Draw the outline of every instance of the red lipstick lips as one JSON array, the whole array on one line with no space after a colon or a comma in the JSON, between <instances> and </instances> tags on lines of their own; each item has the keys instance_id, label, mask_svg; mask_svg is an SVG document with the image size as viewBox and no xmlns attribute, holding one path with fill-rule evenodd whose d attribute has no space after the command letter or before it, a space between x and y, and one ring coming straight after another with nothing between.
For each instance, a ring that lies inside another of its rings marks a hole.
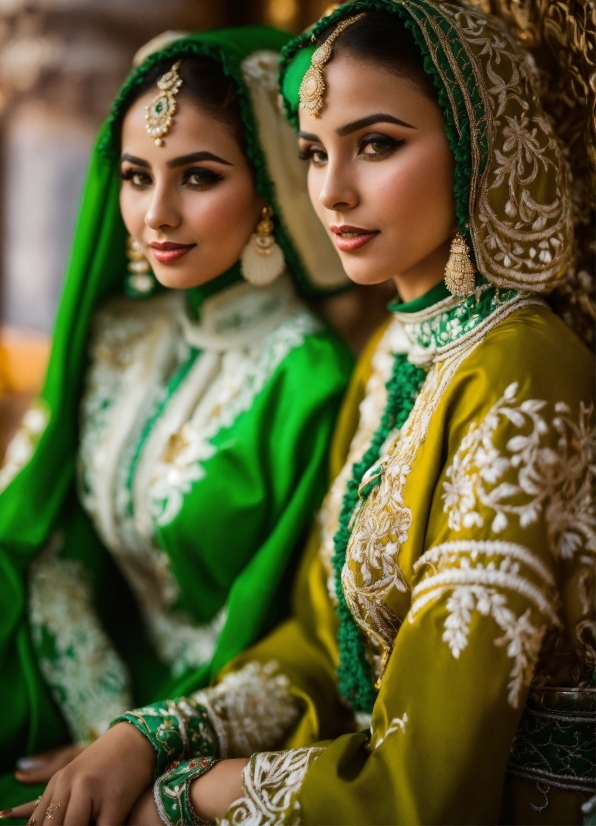
<instances>
[{"instance_id":1,"label":"red lipstick lips","mask_svg":"<svg viewBox=\"0 0 596 826\"><path fill-rule=\"evenodd\" d=\"M331 231L335 236L336 245L340 251L349 252L355 251L369 242L380 233L377 231L372 231L349 225L334 226L330 227Z\"/></svg>"},{"instance_id":2,"label":"red lipstick lips","mask_svg":"<svg viewBox=\"0 0 596 826\"><path fill-rule=\"evenodd\" d=\"M193 248L196 244L183 244L172 242L152 242L148 245L151 247L153 255L158 262L165 264L171 263L181 258Z\"/></svg>"}]
</instances>

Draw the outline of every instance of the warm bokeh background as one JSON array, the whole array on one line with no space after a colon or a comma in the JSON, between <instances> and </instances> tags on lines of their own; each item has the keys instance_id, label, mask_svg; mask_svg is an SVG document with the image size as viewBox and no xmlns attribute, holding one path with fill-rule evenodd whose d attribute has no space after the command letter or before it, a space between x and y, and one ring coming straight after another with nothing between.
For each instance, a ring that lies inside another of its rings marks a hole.
<instances>
[{"instance_id":1,"label":"warm bokeh background","mask_svg":"<svg viewBox=\"0 0 596 826\"><path fill-rule=\"evenodd\" d=\"M316 20L329 5L329 0L99 0L0 0L0 455L42 379L89 152L97 130L127 72L135 51L153 36L168 29L185 31L254 23L268 23L299 32ZM356 350L360 348L368 332L355 322L359 307L365 301L372 325L382 318L385 295L361 294L339 298L324 309L348 333Z\"/></svg>"}]
</instances>

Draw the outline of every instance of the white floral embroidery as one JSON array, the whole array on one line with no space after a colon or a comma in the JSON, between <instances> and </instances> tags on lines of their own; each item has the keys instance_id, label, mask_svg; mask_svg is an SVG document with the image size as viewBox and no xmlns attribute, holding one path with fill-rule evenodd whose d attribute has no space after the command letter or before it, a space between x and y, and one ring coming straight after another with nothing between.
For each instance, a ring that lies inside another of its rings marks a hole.
<instances>
[{"instance_id":1,"label":"white floral embroidery","mask_svg":"<svg viewBox=\"0 0 596 826\"><path fill-rule=\"evenodd\" d=\"M241 283L204 302L200 322L189 322L185 314L184 295L166 293L141 304L124 298L111 301L96 313L90 349L91 363L81 410L82 417L79 475L82 502L134 592L158 655L175 676L210 662L227 616L225 604L209 621L199 625L189 613L175 609L181 591L166 554L155 539L155 526L171 522L179 513L192 486L207 475L203 464L217 453L211 440L253 404L254 399L289 352L302 344L307 335L321 331L321 323L296 300L290 281L281 279L265 289ZM168 398L165 388L175 369L188 360L188 372ZM191 362L190 343L201 351Z\"/></svg>"},{"instance_id":2,"label":"white floral embroidery","mask_svg":"<svg viewBox=\"0 0 596 826\"><path fill-rule=\"evenodd\" d=\"M299 700L290 693L290 682L286 676L278 673L278 665L274 660L265 665L252 661L238 671L227 674L219 684L194 694L192 700L208 710L209 717L217 734L222 757L247 757L258 751L274 748L282 744L283 738L298 719L300 712Z\"/></svg>"},{"instance_id":3,"label":"white floral embroidery","mask_svg":"<svg viewBox=\"0 0 596 826\"><path fill-rule=\"evenodd\" d=\"M446 604L448 614L442 639L448 644L453 655L457 660L468 645L472 616L475 611L483 616L492 617L504 633L494 641L497 646L505 646L507 655L513 662L509 684L508 702L517 709L522 689L530 684L538 658L543 638L548 627L560 627L557 611L558 603L553 576L540 559L526 548L509 542L464 540L444 543L425 553L414 565L414 574L427 565L433 573L424 577L413 590L409 619L412 623L424 607L450 591ZM523 597L531 606L519 616L509 607L507 595L508 591ZM535 624L532 620L532 608L541 616L541 623Z\"/></svg>"},{"instance_id":4,"label":"white floral embroidery","mask_svg":"<svg viewBox=\"0 0 596 826\"><path fill-rule=\"evenodd\" d=\"M19 429L7 447L3 465L0 470L0 491L1 493L30 460L41 437L46 428L50 418L49 409L43 399L37 399L25 414Z\"/></svg>"},{"instance_id":5,"label":"white floral embroidery","mask_svg":"<svg viewBox=\"0 0 596 826\"><path fill-rule=\"evenodd\" d=\"M381 735L375 744L374 748L377 749L381 746L389 735L398 731L405 733L406 724L408 721L408 716L405 712L401 718L397 717L392 718L388 727L382 736Z\"/></svg>"},{"instance_id":6,"label":"white floral embroidery","mask_svg":"<svg viewBox=\"0 0 596 826\"><path fill-rule=\"evenodd\" d=\"M47 547L30 566L29 589L29 614L34 642L38 648L47 645L49 637L55 650L55 657L40 656L41 671L64 715L74 741L94 739L107 730L111 720L132 706L132 698L128 686L128 676L124 665L101 627L94 609L90 585L82 562L58 558L63 541L61 535L56 535Z\"/></svg>"},{"instance_id":7,"label":"white floral embroidery","mask_svg":"<svg viewBox=\"0 0 596 826\"><path fill-rule=\"evenodd\" d=\"M250 409L256 396L263 388L275 370L292 349L299 347L307 336L321 330L320 322L308 311L300 311L286 319L260 341L244 351L239 350L227 352L222 361L221 373L196 413L177 435L177 445L175 453L155 466L149 493L151 512L157 524L162 526L171 522L180 511L185 496L196 482L205 477L204 463L217 452L211 440L223 429L229 428L243 411Z\"/></svg>"},{"instance_id":8,"label":"white floral embroidery","mask_svg":"<svg viewBox=\"0 0 596 826\"><path fill-rule=\"evenodd\" d=\"M555 415L549 424L543 414L547 402L540 400L525 400L517 404L518 383L511 383L481 423L471 425L446 473L443 498L450 528L458 532L463 528L482 527L487 516L479 511L479 504L493 514L491 530L498 535L507 527L511 518L516 517L521 528L526 528L545 516L550 548L555 555L567 559L582 547L596 552L595 514L592 493L595 470L593 428L590 424L593 409L580 404L579 421L571 420L569 407L561 402L555 405ZM495 434L503 420L523 432L508 439L504 451L495 446ZM550 446L547 442L554 432L557 438L556 445ZM508 473L510 481L503 481Z\"/></svg>"},{"instance_id":9,"label":"white floral embroidery","mask_svg":"<svg viewBox=\"0 0 596 826\"><path fill-rule=\"evenodd\" d=\"M244 796L232 804L224 819L220 822L220 826L297 826L301 822L299 801L296 799L310 765L326 750L321 747L310 747L278 752L267 752L254 755L243 771Z\"/></svg>"}]
</instances>

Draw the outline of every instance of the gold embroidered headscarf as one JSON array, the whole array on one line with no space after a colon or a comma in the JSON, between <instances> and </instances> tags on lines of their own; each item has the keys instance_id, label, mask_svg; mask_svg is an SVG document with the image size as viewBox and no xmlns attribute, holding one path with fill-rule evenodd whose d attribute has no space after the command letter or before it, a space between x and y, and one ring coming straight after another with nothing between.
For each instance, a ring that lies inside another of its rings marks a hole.
<instances>
[{"instance_id":1,"label":"gold embroidered headscarf","mask_svg":"<svg viewBox=\"0 0 596 826\"><path fill-rule=\"evenodd\" d=\"M572 256L573 234L569 167L540 102L535 85L535 70L529 57L500 22L469 6L414 0L357 0L342 6L288 46L282 71L282 87L288 115L296 124L299 101L299 88L315 48L314 39L329 26L329 33L344 19L371 10L384 10L398 15L412 34L424 58L425 69L433 79L445 120L447 133L456 161L455 197L459 229L472 247L478 271L490 282L500 287L548 294L569 270Z\"/></svg>"}]
</instances>

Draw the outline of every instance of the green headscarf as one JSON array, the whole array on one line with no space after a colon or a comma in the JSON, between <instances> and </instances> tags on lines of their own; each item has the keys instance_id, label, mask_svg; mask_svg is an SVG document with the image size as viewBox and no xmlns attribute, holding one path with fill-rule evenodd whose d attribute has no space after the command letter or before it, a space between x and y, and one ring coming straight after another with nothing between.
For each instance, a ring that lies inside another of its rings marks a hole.
<instances>
[{"instance_id":1,"label":"green headscarf","mask_svg":"<svg viewBox=\"0 0 596 826\"><path fill-rule=\"evenodd\" d=\"M549 293L569 268L573 241L569 170L549 121L542 108L533 83L530 59L496 19L486 16L467 5L421 0L354 0L322 19L308 32L293 40L284 50L281 84L288 119L297 127L299 103L299 87L317 46L312 44L328 26L331 32L341 20L363 12L382 11L396 15L410 32L423 58L424 69L433 81L444 117L447 136L455 158L455 202L459 229L471 246L478 271L490 282L499 287L539 293Z\"/></svg>"},{"instance_id":2,"label":"green headscarf","mask_svg":"<svg viewBox=\"0 0 596 826\"><path fill-rule=\"evenodd\" d=\"M90 320L97 305L113 293L123 290L127 264L125 249L126 232L119 209L120 180L118 176L119 137L116 130L123 104L157 62L193 55L209 56L219 62L236 84L246 138L247 153L255 171L256 188L274 210L276 242L282 247L289 270L303 293L313 295L334 292L348 284L337 255L311 207L305 185L306 168L297 159L295 137L279 111L276 78L279 52L291 36L270 27L246 27L179 36L162 49L149 54L126 80L100 133L93 151L79 215L69 267L54 330L52 352L42 396L26 417L17 441L18 466L8 466L0 476L0 525L0 548L7 551L18 568L23 568L44 542L73 483L78 434L78 408L86 362Z\"/></svg>"}]
</instances>

